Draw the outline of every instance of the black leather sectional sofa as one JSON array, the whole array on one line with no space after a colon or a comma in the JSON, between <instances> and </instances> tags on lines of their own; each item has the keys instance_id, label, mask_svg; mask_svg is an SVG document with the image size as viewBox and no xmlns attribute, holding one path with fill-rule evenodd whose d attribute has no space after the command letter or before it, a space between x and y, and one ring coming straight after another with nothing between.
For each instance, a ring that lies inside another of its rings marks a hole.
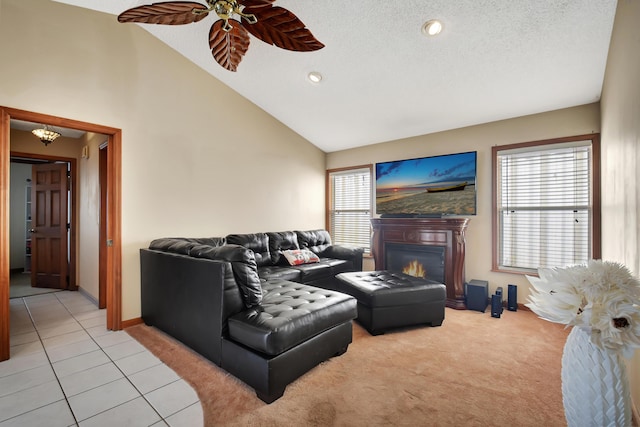
<instances>
[{"instance_id":1,"label":"black leather sectional sofa","mask_svg":"<svg viewBox=\"0 0 640 427\"><path fill-rule=\"evenodd\" d=\"M326 359L344 353L352 340L352 320L357 317L356 300L349 295L335 291L340 284L335 274L362 270L362 250L332 245L329 233L323 230L228 235L223 238L169 238L153 240L148 249L141 249L142 317L146 324L155 326L177 339L254 388L259 398L268 403L280 398L288 384ZM291 266L283 255L285 250L308 249L319 257L314 262Z\"/></svg>"}]
</instances>

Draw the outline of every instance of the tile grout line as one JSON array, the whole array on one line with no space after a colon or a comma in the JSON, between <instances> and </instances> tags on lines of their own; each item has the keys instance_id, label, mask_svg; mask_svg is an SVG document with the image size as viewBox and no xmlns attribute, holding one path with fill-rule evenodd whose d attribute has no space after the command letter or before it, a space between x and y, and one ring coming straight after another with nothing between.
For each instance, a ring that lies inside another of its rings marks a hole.
<instances>
[{"instance_id":1,"label":"tile grout line","mask_svg":"<svg viewBox=\"0 0 640 427\"><path fill-rule=\"evenodd\" d=\"M86 329L82 324L68 308L56 295L56 299L60 302L69 313L72 317L89 336L92 341L96 344L105 355L108 359L123 376L127 381L138 393L144 400L160 418L160 420L168 424L165 419L138 388L122 370L111 357L104 349ZM103 411L95 414L88 418L87 420L112 409L114 409L110 408ZM132 401L139 397L135 397L114 407L114 408L120 406ZM134 341L136 340L129 335ZM117 332L116 330L111 332ZM148 350L145 348L146 352ZM123 333L127 332L122 331Z\"/></svg>"},{"instance_id":2,"label":"tile grout line","mask_svg":"<svg viewBox=\"0 0 640 427\"><path fill-rule=\"evenodd\" d=\"M196 404L201 404L199 400L164 417L159 412L136 385L131 380L116 363L116 361L105 351L103 346L99 344L95 337L90 334L87 329L59 296L58 293L48 293L57 301L51 301L51 303L59 303L69 315L80 327L82 331L86 333L91 341L97 345L100 350L106 357L109 361L97 366L101 366L111 363L123 376L132 387L136 390L139 395L127 401L88 417L83 422L101 414L130 402L141 396L145 401L158 416L160 421L166 425L170 425L166 419ZM75 426L79 426L80 424L73 410L70 405L69 399L74 396L68 396L61 384L60 378L53 366L53 363L43 341L40 330L36 324L34 316L34 308L30 307L26 299L33 296L29 296L20 298L22 305L26 311L30 321L47 361L62 392L66 404L72 416ZM62 399L30 410L7 419L8 420L16 418L62 400ZM168 383L149 391L149 393L155 391L184 379L177 374L178 379ZM120 378L89 389L75 395L75 396L121 379ZM52 336L51 338L75 332L71 331ZM131 335L128 334L132 341L137 342ZM72 357L82 356L88 353L83 353ZM167 365L160 360L161 365ZM141 372L152 367L141 370L137 372ZM87 313L87 311L77 314ZM145 351L149 352L149 350L145 348ZM42 295L36 295L37 298Z\"/></svg>"},{"instance_id":3,"label":"tile grout line","mask_svg":"<svg viewBox=\"0 0 640 427\"><path fill-rule=\"evenodd\" d=\"M31 310L24 297L22 299L25 307L30 318L43 350L48 361L51 369L57 382L64 397L65 403L66 403L73 418L75 425L78 426L79 424L74 412L71 407L67 396L63 388L57 373L54 368L48 352L44 345L42 338L34 320ZM27 413L32 411L43 407L48 405L43 406L26 412ZM60 300L56 296L56 299Z\"/></svg>"},{"instance_id":4,"label":"tile grout line","mask_svg":"<svg viewBox=\"0 0 640 427\"><path fill-rule=\"evenodd\" d=\"M25 300L26 297L22 298L23 302L40 343L50 366L63 394L66 403L73 417L75 425L79 427L79 422L73 410L70 405L69 399L74 396L68 396L62 385L59 377L54 367L44 343L39 330L34 320L31 309ZM98 347L103 354L110 360L104 364L110 363L116 367L130 383L127 377L119 368L98 342L90 335L86 329L68 308L63 301L60 300L57 295L53 295L57 301L67 312L71 317ZM20 416L48 405L43 405L45 406L38 407L17 416ZM126 403L137 398L137 397L134 398L115 406L116 407ZM117 381L113 380L101 385L102 386ZM83 391L84 392L89 391L99 387L99 386ZM143 397L139 390L136 387L136 391ZM99 414L97 413L86 419L91 418ZM84 353L73 357L81 356L87 353ZM160 414L158 414L163 421L165 421ZM106 410L114 409L112 407ZM65 335L65 333L59 335Z\"/></svg>"}]
</instances>

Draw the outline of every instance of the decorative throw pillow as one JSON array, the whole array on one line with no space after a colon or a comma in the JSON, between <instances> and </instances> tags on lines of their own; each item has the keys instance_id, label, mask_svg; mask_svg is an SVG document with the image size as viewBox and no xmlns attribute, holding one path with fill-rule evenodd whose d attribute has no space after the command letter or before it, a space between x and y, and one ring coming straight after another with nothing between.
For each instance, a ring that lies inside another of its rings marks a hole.
<instances>
[{"instance_id":1,"label":"decorative throw pillow","mask_svg":"<svg viewBox=\"0 0 640 427\"><path fill-rule=\"evenodd\" d=\"M285 250L281 252L285 257L291 266L295 266L303 264L311 263L315 263L319 262L319 257L315 254L309 250L305 249L299 249L295 250Z\"/></svg>"}]
</instances>

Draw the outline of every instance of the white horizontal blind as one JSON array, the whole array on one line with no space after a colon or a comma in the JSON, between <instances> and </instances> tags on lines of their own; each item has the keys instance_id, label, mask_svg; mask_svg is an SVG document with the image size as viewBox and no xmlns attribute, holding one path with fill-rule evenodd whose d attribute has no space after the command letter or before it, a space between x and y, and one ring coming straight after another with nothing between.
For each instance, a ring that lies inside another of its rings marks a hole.
<instances>
[{"instance_id":1,"label":"white horizontal blind","mask_svg":"<svg viewBox=\"0 0 640 427\"><path fill-rule=\"evenodd\" d=\"M369 254L370 248L371 188L371 169L363 168L330 173L331 203L329 215L330 219L330 232L334 244L352 245L363 248Z\"/></svg>"},{"instance_id":2,"label":"white horizontal blind","mask_svg":"<svg viewBox=\"0 0 640 427\"><path fill-rule=\"evenodd\" d=\"M592 173L591 141L546 145L521 149L497 151L498 183L499 263L501 267L530 270L536 270L541 267L559 267L587 261L591 257L592 202L591 179Z\"/></svg>"}]
</instances>

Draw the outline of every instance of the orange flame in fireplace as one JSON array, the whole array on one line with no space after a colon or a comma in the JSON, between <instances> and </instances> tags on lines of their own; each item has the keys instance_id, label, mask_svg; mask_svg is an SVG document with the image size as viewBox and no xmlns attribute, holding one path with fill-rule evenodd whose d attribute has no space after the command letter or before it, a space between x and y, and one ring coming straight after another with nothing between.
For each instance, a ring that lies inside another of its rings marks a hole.
<instances>
[{"instance_id":1,"label":"orange flame in fireplace","mask_svg":"<svg viewBox=\"0 0 640 427\"><path fill-rule=\"evenodd\" d=\"M417 261L419 260L413 260L407 265L403 267L403 273L416 277L425 278L427 273L425 269L423 268L422 264Z\"/></svg>"}]
</instances>

